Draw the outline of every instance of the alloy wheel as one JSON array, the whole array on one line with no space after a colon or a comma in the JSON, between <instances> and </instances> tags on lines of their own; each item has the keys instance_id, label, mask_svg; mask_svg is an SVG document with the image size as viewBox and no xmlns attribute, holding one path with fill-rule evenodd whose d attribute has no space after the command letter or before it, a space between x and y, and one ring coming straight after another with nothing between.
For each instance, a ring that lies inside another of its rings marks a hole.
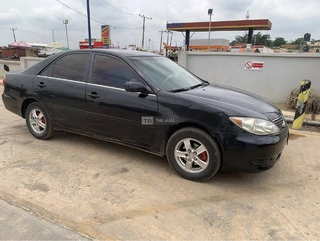
<instances>
[{"instance_id":1,"label":"alloy wheel","mask_svg":"<svg viewBox=\"0 0 320 241\"><path fill-rule=\"evenodd\" d=\"M199 173L203 171L208 167L209 161L209 153L207 149L204 144L203 144L199 141L195 139L189 138L185 138L178 142L176 146L175 145L175 150L174 155L176 160L180 167L181 167L186 171L190 173Z\"/></svg>"},{"instance_id":2,"label":"alloy wheel","mask_svg":"<svg viewBox=\"0 0 320 241\"><path fill-rule=\"evenodd\" d=\"M38 134L42 134L46 129L46 120L45 116L42 112L41 110L37 109L32 109L29 114L29 119L30 125L33 131Z\"/></svg>"}]
</instances>

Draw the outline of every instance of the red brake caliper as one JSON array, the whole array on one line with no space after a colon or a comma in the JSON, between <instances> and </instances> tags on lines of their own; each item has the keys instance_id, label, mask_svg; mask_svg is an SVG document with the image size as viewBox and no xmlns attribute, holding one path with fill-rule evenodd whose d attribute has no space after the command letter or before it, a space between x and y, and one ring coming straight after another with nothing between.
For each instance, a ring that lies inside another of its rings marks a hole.
<instances>
[{"instance_id":1,"label":"red brake caliper","mask_svg":"<svg viewBox=\"0 0 320 241\"><path fill-rule=\"evenodd\" d=\"M45 124L45 117L42 117L41 120L42 123ZM36 112L37 116L39 116L41 112L37 112L37 114ZM42 127L39 128L44 129Z\"/></svg>"},{"instance_id":2,"label":"red brake caliper","mask_svg":"<svg viewBox=\"0 0 320 241\"><path fill-rule=\"evenodd\" d=\"M202 161L206 161L207 159L207 152L206 151L202 152L200 155L199 153L199 157Z\"/></svg>"}]
</instances>

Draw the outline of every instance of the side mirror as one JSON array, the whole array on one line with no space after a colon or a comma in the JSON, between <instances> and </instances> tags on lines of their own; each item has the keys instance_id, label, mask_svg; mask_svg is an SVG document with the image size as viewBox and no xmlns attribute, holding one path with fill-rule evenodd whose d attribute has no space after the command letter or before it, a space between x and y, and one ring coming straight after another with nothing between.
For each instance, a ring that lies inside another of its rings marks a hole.
<instances>
[{"instance_id":1,"label":"side mirror","mask_svg":"<svg viewBox=\"0 0 320 241\"><path fill-rule=\"evenodd\" d=\"M125 83L125 90L129 92L136 92L147 93L145 94L149 93L148 89L147 88L143 83L134 81L129 81Z\"/></svg>"}]
</instances>

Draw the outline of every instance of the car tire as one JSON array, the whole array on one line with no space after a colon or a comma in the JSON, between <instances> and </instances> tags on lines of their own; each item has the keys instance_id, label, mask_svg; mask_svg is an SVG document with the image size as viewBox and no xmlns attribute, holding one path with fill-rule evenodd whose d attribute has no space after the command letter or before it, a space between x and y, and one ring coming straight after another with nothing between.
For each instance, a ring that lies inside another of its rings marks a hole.
<instances>
[{"instance_id":1,"label":"car tire","mask_svg":"<svg viewBox=\"0 0 320 241\"><path fill-rule=\"evenodd\" d=\"M35 102L33 102L27 107L25 117L27 126L31 134L38 139L40 139L44 140L49 138L53 135L53 131L51 121L49 117L49 116L45 110L39 103Z\"/></svg>"},{"instance_id":2,"label":"car tire","mask_svg":"<svg viewBox=\"0 0 320 241\"><path fill-rule=\"evenodd\" d=\"M206 132L197 128L189 127L181 129L176 132L169 138L166 149L167 158L172 168L180 175L184 178L189 180L198 181L203 181L207 180L211 178L217 173L220 168L221 164L221 155L219 147L215 140Z\"/></svg>"}]
</instances>

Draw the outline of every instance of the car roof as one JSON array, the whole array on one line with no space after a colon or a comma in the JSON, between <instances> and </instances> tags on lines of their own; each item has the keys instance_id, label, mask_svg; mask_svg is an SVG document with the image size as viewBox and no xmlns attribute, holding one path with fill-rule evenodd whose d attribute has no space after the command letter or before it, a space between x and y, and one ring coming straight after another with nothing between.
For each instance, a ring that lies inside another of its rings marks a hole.
<instances>
[{"instance_id":1,"label":"car roof","mask_svg":"<svg viewBox=\"0 0 320 241\"><path fill-rule=\"evenodd\" d=\"M130 50L112 49L86 49L82 50L68 51L69 53L76 52L94 52L107 53L115 55L121 57L160 57L162 56L157 54L141 51Z\"/></svg>"},{"instance_id":2,"label":"car roof","mask_svg":"<svg viewBox=\"0 0 320 241\"><path fill-rule=\"evenodd\" d=\"M32 66L23 71L22 72L22 73L31 75L35 75L38 73L43 69L50 63L61 56L72 53L82 53L86 52L93 53L107 53L118 57L123 59L133 57L163 57L163 56L156 54L140 51L127 50L113 49L85 49L81 50L77 50L67 51L55 54Z\"/></svg>"}]
</instances>

